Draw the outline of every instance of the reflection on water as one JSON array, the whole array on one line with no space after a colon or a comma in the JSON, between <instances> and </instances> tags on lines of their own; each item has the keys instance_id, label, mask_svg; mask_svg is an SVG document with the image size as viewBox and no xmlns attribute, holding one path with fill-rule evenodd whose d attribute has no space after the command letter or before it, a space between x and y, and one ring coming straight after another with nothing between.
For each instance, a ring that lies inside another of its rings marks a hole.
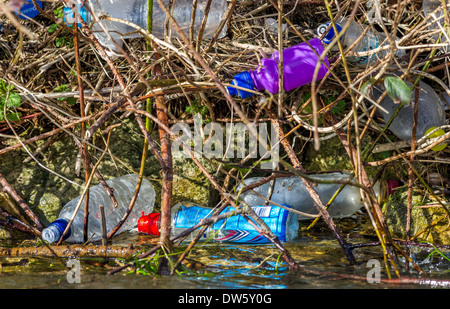
<instances>
[{"instance_id":1,"label":"reflection on water","mask_svg":"<svg viewBox=\"0 0 450 309\"><path fill-rule=\"evenodd\" d=\"M80 288L173 289L274 289L365 288L417 288L419 285L390 285L383 283L368 283L367 280L342 278L334 274L354 275L365 279L371 268L367 268L367 261L374 259L383 263L382 253L378 247L367 247L354 250L358 265L349 265L340 247L333 237L326 234L319 236L303 236L285 246L297 262L307 270L315 270L311 272L302 270L295 272L290 271L279 255L279 251L271 245L227 245L214 243L198 244L188 256L189 261L194 261L200 266L187 273L171 276L146 275L123 272L107 277L107 272L120 265L120 261L113 260L107 261L99 259L80 259L80 283L68 283L68 270L60 261L50 258L12 258L0 257L0 288ZM433 252L433 248L412 248L412 257L427 273L438 279L450 279L449 259L437 252ZM142 239L133 232L123 238L124 243L142 243ZM418 277L417 271L411 268L404 276ZM351 243L368 242L363 239L350 239ZM382 266L381 276L386 277Z\"/></svg>"}]
</instances>

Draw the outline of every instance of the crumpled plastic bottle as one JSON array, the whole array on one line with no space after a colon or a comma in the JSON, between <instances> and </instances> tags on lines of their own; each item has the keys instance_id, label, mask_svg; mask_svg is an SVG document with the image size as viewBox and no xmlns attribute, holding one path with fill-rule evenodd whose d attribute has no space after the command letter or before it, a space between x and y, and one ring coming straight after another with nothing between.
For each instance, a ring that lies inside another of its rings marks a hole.
<instances>
[{"instance_id":1,"label":"crumpled plastic bottle","mask_svg":"<svg viewBox=\"0 0 450 309\"><path fill-rule=\"evenodd\" d=\"M390 43L385 34L369 29L362 39L350 50L354 53L361 52L368 52L382 46L389 45ZM358 22L342 17L335 23L336 27L336 30L340 33L348 21L350 24L345 33L341 38L344 48L350 47L364 32L368 26L360 24ZM350 56L345 59L357 65L362 66L370 65L379 61L387 55L390 51L390 49L382 50L369 55L359 56ZM330 44L336 36L336 35L332 26L330 29L322 40L326 44ZM319 36L322 36L326 31L330 24L329 22L319 26L317 30ZM398 49L394 54L397 57L402 57L406 51ZM336 43L334 47L335 51L338 48Z\"/></svg>"}]
</instances>

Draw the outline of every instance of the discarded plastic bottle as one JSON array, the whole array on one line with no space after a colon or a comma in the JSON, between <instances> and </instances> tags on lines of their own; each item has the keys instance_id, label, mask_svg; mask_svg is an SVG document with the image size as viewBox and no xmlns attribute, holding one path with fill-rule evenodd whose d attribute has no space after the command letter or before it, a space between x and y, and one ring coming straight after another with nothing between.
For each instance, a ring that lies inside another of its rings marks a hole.
<instances>
[{"instance_id":1,"label":"discarded plastic bottle","mask_svg":"<svg viewBox=\"0 0 450 309\"><path fill-rule=\"evenodd\" d=\"M317 215L318 211L314 204L313 200L300 177L283 177L275 179L272 196L269 199L275 203L289 205L294 209L299 211L305 214L298 214L298 219L303 221L314 218L308 215ZM346 185L333 201L328 208L329 215L336 218L342 218L349 217L359 210L363 206L359 188L351 185ZM318 183L314 187L324 205L329 202L341 185L334 183ZM315 180L332 181L354 181L348 173L332 172L334 173L307 175ZM398 186L397 181L391 181L382 184L378 181L374 186L374 190L377 196L383 196L391 193L394 188ZM265 200L251 191L246 191L239 196L244 202L251 206L264 204ZM271 183L267 183L252 189L263 196L267 197ZM254 177L245 180L245 185L249 185L260 181L263 177Z\"/></svg>"},{"instance_id":2,"label":"discarded plastic bottle","mask_svg":"<svg viewBox=\"0 0 450 309\"><path fill-rule=\"evenodd\" d=\"M217 242L261 244L269 243L268 239L257 232L254 227L250 224L240 215L235 215L212 224L210 226L199 240L213 240ZM284 208L276 206L254 206L252 208L255 212L269 227L274 234L283 242L290 241L297 237L299 225L296 214ZM200 222L200 220L211 216L213 211L209 208L185 202L176 204L172 209L172 225L171 230L172 236L177 235ZM143 213L138 223L138 231L147 234L159 236L160 217L160 213L151 213L147 215ZM190 234L186 240L191 241L198 233L199 229ZM226 207L222 213L232 211L234 207Z\"/></svg>"},{"instance_id":3,"label":"discarded plastic bottle","mask_svg":"<svg viewBox=\"0 0 450 309\"><path fill-rule=\"evenodd\" d=\"M419 89L418 110L416 130L416 139L423 137L430 128L437 127L444 125L446 120L444 106L440 98L432 88L421 80L418 85ZM388 129L399 138L403 140L410 140L412 135L414 114L415 96L413 91L411 103L402 107L391 123ZM389 112L387 114L381 110L377 114L382 116L386 123L392 118L399 105L393 102L393 101L387 94L380 103L380 105ZM374 87L373 95L376 99L380 97L384 90L384 87L380 88ZM412 87L412 83L408 81L405 81L408 87Z\"/></svg>"},{"instance_id":4,"label":"discarded plastic bottle","mask_svg":"<svg viewBox=\"0 0 450 309\"><path fill-rule=\"evenodd\" d=\"M319 65L319 58L324 50L322 43L319 39L315 38L307 42L303 42L283 50L283 87L286 92L312 82L317 65L319 67L316 80L322 79L328 71L329 65L328 59L326 55ZM274 52L270 58L263 58L256 70L242 72L236 75L230 84L256 91L266 90L274 95L279 92L279 70L278 66L279 58L279 52ZM250 92L232 87L227 87L228 91L230 95L237 95L244 99L255 95Z\"/></svg>"},{"instance_id":5,"label":"discarded plastic bottle","mask_svg":"<svg viewBox=\"0 0 450 309\"><path fill-rule=\"evenodd\" d=\"M362 39L360 39L358 44L351 49L353 53L370 51L382 46L391 44L384 33L379 32L369 29ZM352 20L341 40L345 48L350 47L364 32L367 26L362 25ZM385 57L391 51L388 49L365 56L351 56L347 58L349 61L357 65L363 66L374 63ZM330 44L336 36L332 26L328 32L322 40L325 44ZM346 18L341 18L335 23L336 27L336 30L340 33L348 21ZM319 26L317 30L319 36L323 35L330 24L329 22ZM395 56L400 57L404 55L406 51L398 49L394 54ZM338 48L336 43L334 49Z\"/></svg>"},{"instance_id":6,"label":"discarded plastic bottle","mask_svg":"<svg viewBox=\"0 0 450 309\"><path fill-rule=\"evenodd\" d=\"M93 241L101 239L102 234L101 225L101 219L99 213L99 206L103 204L105 213L106 227L108 234L119 223L126 211L134 194L138 179L138 175L130 174L106 181L107 183L114 191L114 195L118 204L115 209L109 196L101 184L96 185L89 189L88 239ZM149 180L143 179L141 185L140 190L132 211L125 222L117 232L117 234L135 227L142 211L152 211L155 200L155 191ZM51 223L47 228L42 231L42 238L49 243L53 243L58 242L67 226L80 199L80 196L65 205L61 211L57 220ZM84 213L84 199L68 232L63 240L73 243L83 243Z\"/></svg>"},{"instance_id":7,"label":"discarded plastic bottle","mask_svg":"<svg viewBox=\"0 0 450 309\"><path fill-rule=\"evenodd\" d=\"M422 7L424 14L425 18L429 17L427 16L429 15L435 11L437 15L436 14L437 19L443 15L443 11L442 10L436 11L437 10L440 5L442 4L441 0L423 0L422 3ZM436 25L428 27L430 30L437 27L436 26ZM432 19L428 22L432 23L433 21L433 19Z\"/></svg>"},{"instance_id":8,"label":"discarded plastic bottle","mask_svg":"<svg viewBox=\"0 0 450 309\"><path fill-rule=\"evenodd\" d=\"M440 20L441 25L444 26L445 20L440 18L443 16L443 10L437 10L438 8L442 3L440 0L423 0L422 2L422 6L425 18L427 18L429 14L435 13L436 20ZM434 30L438 28L438 26L433 17L431 17L428 22L429 26L428 25L429 30Z\"/></svg>"},{"instance_id":9,"label":"discarded plastic bottle","mask_svg":"<svg viewBox=\"0 0 450 309\"><path fill-rule=\"evenodd\" d=\"M147 29L148 0L117 0L113 1L107 0L86 0L84 6L80 5L80 0L71 0L72 2L76 1L78 12L81 17L88 25L95 20L86 8L86 6L99 17L103 15L133 23L145 30ZM123 44L122 39L143 37L137 31L137 29L121 22L106 20L101 20L92 25L91 29L101 45L109 49L108 54L111 56L119 56L120 54L115 44L109 39L108 35L120 46ZM211 5L203 35L204 38L212 38L227 8L227 4L226 0L216 0L211 2ZM185 34L189 33L193 8L192 0L176 0L171 14ZM159 38L164 37L166 15L159 5L157 0L153 1L152 28L152 34ZM202 22L207 0L200 0L197 5L194 28L197 35ZM64 21L69 25L75 24L75 17L72 8L66 7L64 10ZM177 32L171 28L171 23L169 23L169 29L174 37L178 36ZM220 33L219 38L226 34L226 27L224 27ZM164 5L169 9L169 0L163 0ZM103 31L102 27L108 31L108 34ZM79 22L77 26L82 26Z\"/></svg>"}]
</instances>

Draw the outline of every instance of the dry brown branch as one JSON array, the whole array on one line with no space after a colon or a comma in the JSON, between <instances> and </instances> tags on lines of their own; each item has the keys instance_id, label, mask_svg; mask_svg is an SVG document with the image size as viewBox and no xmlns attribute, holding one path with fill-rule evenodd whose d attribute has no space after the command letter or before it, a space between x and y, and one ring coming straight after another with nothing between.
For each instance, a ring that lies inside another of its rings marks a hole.
<instances>
[{"instance_id":1,"label":"dry brown branch","mask_svg":"<svg viewBox=\"0 0 450 309\"><path fill-rule=\"evenodd\" d=\"M54 253L59 257L74 257L85 258L92 257L115 258L122 258L127 259L139 252L139 250L131 247L113 246L104 246L82 245L60 245L56 246L51 246L50 248L44 247L24 247L4 248L0 247L0 256L21 257L54 257Z\"/></svg>"}]
</instances>

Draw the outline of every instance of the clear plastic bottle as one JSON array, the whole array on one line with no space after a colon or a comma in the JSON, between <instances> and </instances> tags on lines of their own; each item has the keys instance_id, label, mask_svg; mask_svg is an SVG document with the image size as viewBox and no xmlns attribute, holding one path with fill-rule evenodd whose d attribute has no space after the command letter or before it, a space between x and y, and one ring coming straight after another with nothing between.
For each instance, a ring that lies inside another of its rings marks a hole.
<instances>
[{"instance_id":1,"label":"clear plastic bottle","mask_svg":"<svg viewBox=\"0 0 450 309\"><path fill-rule=\"evenodd\" d=\"M282 177L275 180L273 191L270 201L280 204L286 204L297 210L310 215L317 215L318 211L314 204L313 200L300 177ZM344 188L329 206L328 211L331 216L337 218L343 218L351 216L363 206L359 188L351 185L346 185ZM334 184L317 183L314 188L325 206L341 186L341 184L332 183ZM354 181L348 173L332 172L334 173L307 175L313 179L327 181ZM265 200L251 191L246 191L241 194L241 199L250 206L264 204ZM381 191L381 196L391 192L398 185L394 180L382 185L378 181L374 186L375 193L379 196ZM268 182L254 189L258 193L266 198L271 184ZM245 185L249 185L257 182L263 179L262 177L245 178ZM299 214L297 219L304 220L312 219L313 217Z\"/></svg>"},{"instance_id":2,"label":"clear plastic bottle","mask_svg":"<svg viewBox=\"0 0 450 309\"><path fill-rule=\"evenodd\" d=\"M389 45L390 43L385 34L380 32L374 31L373 29L369 29L363 38L359 41L357 45L352 48L351 52L355 53L358 52L365 52L373 50L381 46ZM367 27L366 25L362 25L350 19L350 24L345 33L341 39L344 48L350 47L364 32ZM351 56L346 59L357 65L364 66L372 64L377 62L386 56L390 51L390 49L386 49L367 56ZM334 29L331 27L327 34L322 40L325 44L330 44L335 37ZM337 32L341 32L345 25L349 20L346 18L341 18L335 23ZM319 26L317 30L319 36L323 35L330 24L329 22ZM395 56L400 57L405 54L405 50L397 50L394 54ZM337 49L337 43L334 48Z\"/></svg>"},{"instance_id":3,"label":"clear plastic bottle","mask_svg":"<svg viewBox=\"0 0 450 309\"><path fill-rule=\"evenodd\" d=\"M444 106L440 98L432 88L424 82L420 81L418 85L419 88L418 111L416 133L416 139L423 137L428 129L444 125L446 120ZM393 120L388 129L399 138L403 140L410 140L412 135L413 122L415 99L414 90L410 105L404 105L399 111L397 115ZM392 118L399 105L393 102L393 101L387 94L379 104L389 112L387 114L379 110L378 115L382 116L386 123ZM373 93L375 98L378 99L384 91L384 87L378 86L380 87L374 87ZM408 81L404 81L408 86L412 88L412 83Z\"/></svg>"},{"instance_id":4,"label":"clear plastic bottle","mask_svg":"<svg viewBox=\"0 0 450 309\"><path fill-rule=\"evenodd\" d=\"M128 208L135 191L138 179L138 175L130 174L106 181L107 183L114 191L114 195L118 203L115 209L109 196L101 184L96 185L89 189L88 239L93 241L101 239L101 219L99 213L99 206L103 204L105 213L107 232L110 232L120 221ZM140 190L132 211L125 222L117 233L120 233L135 227L142 211L152 211L155 200L155 191L149 180L143 179L141 185ZM49 243L55 243L60 239L69 222L80 199L80 196L65 205L61 211L57 220L51 223L47 228L42 231L42 238ZM84 213L84 199L71 226L64 240L73 243L83 243Z\"/></svg>"},{"instance_id":5,"label":"clear plastic bottle","mask_svg":"<svg viewBox=\"0 0 450 309\"><path fill-rule=\"evenodd\" d=\"M213 240L217 242L240 243L262 244L269 243L269 240L260 234L240 215L235 215L212 224L210 226L199 240ZM255 212L269 227L274 234L278 237L281 242L285 242L290 241L297 237L299 225L296 214L284 208L276 206L253 206L252 208ZM178 235L185 230L192 227L198 223L203 219L212 215L213 209L186 202L175 204L172 210L172 221L171 232L172 236ZM159 227L160 213L151 213L147 215L143 213L138 223L138 231L144 233L159 236ZM190 242L198 233L199 229L189 235L186 240ZM227 207L222 213L231 211L235 208Z\"/></svg>"},{"instance_id":6,"label":"clear plastic bottle","mask_svg":"<svg viewBox=\"0 0 450 309\"><path fill-rule=\"evenodd\" d=\"M439 29L438 22L444 28L445 20L443 17L443 9L437 10L442 3L441 0L422 0L422 6L425 18L427 18L430 14L434 13L436 15L429 17L428 22L428 30L433 31ZM434 43L436 43L439 37L439 32L432 35ZM443 33L440 40L440 44L441 43L448 41ZM450 7L447 0L447 9L450 9ZM438 20L435 21L434 17Z\"/></svg>"},{"instance_id":7,"label":"clear plastic bottle","mask_svg":"<svg viewBox=\"0 0 450 309\"><path fill-rule=\"evenodd\" d=\"M423 0L422 3L422 7L424 14L425 18L427 18L429 14L433 13L434 11L438 9L438 7L442 4L441 0ZM440 9L439 11L436 11L437 18L439 19L439 17L443 15L443 13ZM430 29L435 28L435 26L431 26ZM431 23L433 20L430 21L430 22Z\"/></svg>"},{"instance_id":8,"label":"clear plastic bottle","mask_svg":"<svg viewBox=\"0 0 450 309\"><path fill-rule=\"evenodd\" d=\"M443 10L437 10L440 5L442 4L441 0L423 0L422 2L422 6L425 18L427 18L430 14L435 13L435 16L439 23L444 27L445 21L442 17L443 15ZM428 25L429 30L435 30L439 28L433 17L430 17L428 21Z\"/></svg>"},{"instance_id":9,"label":"clear plastic bottle","mask_svg":"<svg viewBox=\"0 0 450 309\"><path fill-rule=\"evenodd\" d=\"M77 3L76 5L81 18L89 25L93 20L93 18L86 8L86 6L99 17L103 15L127 21L137 25L143 29L147 29L148 0L85 0L84 6L80 5L80 0L69 0ZM109 55L116 56L120 55L115 44L109 38L102 28L106 29L111 37L117 44L122 45L122 39L142 37L135 28L120 22L104 20L100 20L99 22L92 25L91 29L101 45L109 49ZM213 0L211 5L203 35L203 38L212 38L227 8L227 4L226 0ZM186 35L189 32L193 7L191 0L176 0L174 4L172 15ZM152 28L152 34L159 38L163 38L164 34L166 15L159 5L157 0L153 1ZM195 18L195 34L197 35L199 29L202 22L207 0L199 0L197 6ZM64 11L64 21L71 26L75 21L74 13L72 8L66 7ZM226 33L226 27L224 27L218 38L223 37ZM173 36L178 36L177 32L171 28L169 23L169 28ZM169 0L163 0L164 5L169 8Z\"/></svg>"}]
</instances>

